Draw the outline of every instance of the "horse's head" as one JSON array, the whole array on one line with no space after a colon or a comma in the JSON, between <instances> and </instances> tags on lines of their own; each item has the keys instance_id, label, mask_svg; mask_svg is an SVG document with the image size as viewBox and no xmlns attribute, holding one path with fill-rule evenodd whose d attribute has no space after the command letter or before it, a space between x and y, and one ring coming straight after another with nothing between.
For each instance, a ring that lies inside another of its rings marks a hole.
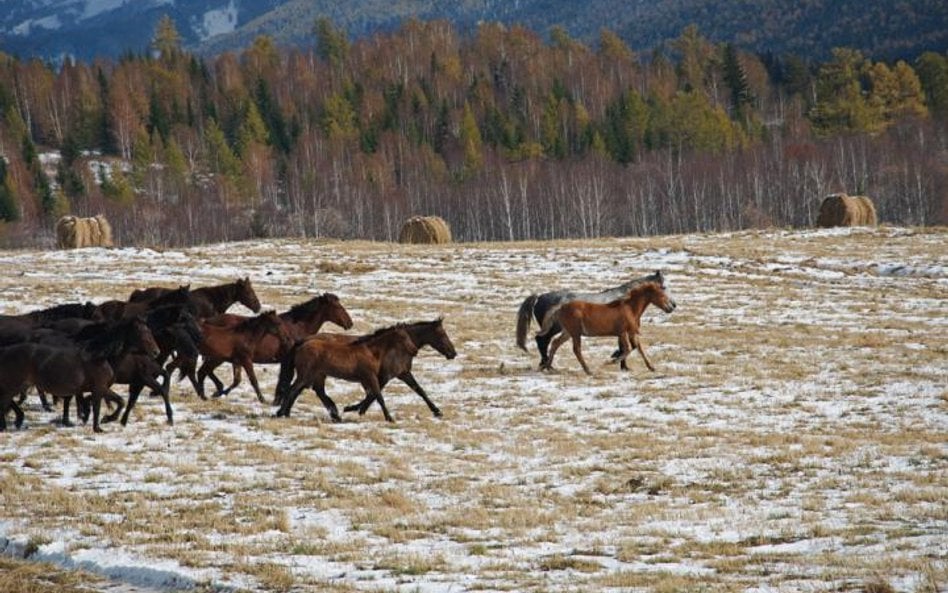
<instances>
[{"instance_id":1,"label":"horse's head","mask_svg":"<svg viewBox=\"0 0 948 593\"><path fill-rule=\"evenodd\" d=\"M82 312L80 318L96 321L104 321L104 317L97 304L87 301L83 306Z\"/></svg>"},{"instance_id":2,"label":"horse's head","mask_svg":"<svg viewBox=\"0 0 948 593\"><path fill-rule=\"evenodd\" d=\"M242 279L238 279L235 284L237 291L237 301L251 310L256 313L261 310L261 305L256 294L255 293L250 280L249 276Z\"/></svg>"},{"instance_id":3,"label":"horse's head","mask_svg":"<svg viewBox=\"0 0 948 593\"><path fill-rule=\"evenodd\" d=\"M203 333L199 324L194 316L186 310L182 310L178 322L175 324L184 329L187 335L195 345L200 344L203 338Z\"/></svg>"},{"instance_id":4,"label":"horse's head","mask_svg":"<svg viewBox=\"0 0 948 593\"><path fill-rule=\"evenodd\" d=\"M450 360L455 358L457 354L454 346L443 326L443 318L440 317L434 321L425 324L424 343L432 347L446 358Z\"/></svg>"},{"instance_id":5,"label":"horse's head","mask_svg":"<svg viewBox=\"0 0 948 593\"><path fill-rule=\"evenodd\" d=\"M671 296L666 286L664 274L659 269L655 274L658 280L657 282L658 290L655 291L651 299L651 303L660 308L666 313L670 313L677 308L677 304Z\"/></svg>"},{"instance_id":6,"label":"horse's head","mask_svg":"<svg viewBox=\"0 0 948 593\"><path fill-rule=\"evenodd\" d=\"M144 351L150 356L155 357L160 353L160 349L144 317L140 316L135 316L129 320L127 332L125 336L125 347L128 349L139 349Z\"/></svg>"},{"instance_id":7,"label":"horse's head","mask_svg":"<svg viewBox=\"0 0 948 593\"><path fill-rule=\"evenodd\" d=\"M324 302L326 309L326 320L331 322L345 329L349 329L353 326L353 322L349 314L336 295L331 293L325 293L321 298Z\"/></svg>"}]
</instances>

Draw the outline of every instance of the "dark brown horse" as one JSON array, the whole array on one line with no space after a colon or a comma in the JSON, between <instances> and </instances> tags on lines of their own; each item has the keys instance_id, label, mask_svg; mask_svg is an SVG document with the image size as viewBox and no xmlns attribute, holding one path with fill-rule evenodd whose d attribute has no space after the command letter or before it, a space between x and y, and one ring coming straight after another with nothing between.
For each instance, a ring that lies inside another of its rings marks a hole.
<instances>
[{"instance_id":1,"label":"dark brown horse","mask_svg":"<svg viewBox=\"0 0 948 593\"><path fill-rule=\"evenodd\" d=\"M623 370L627 370L626 359L633 348L637 348L649 370L655 371L645 352L639 336L640 318L649 304L654 304L667 313L672 312L677 306L666 291L664 283L650 281L635 285L626 296L606 304L575 300L563 304L548 315L540 332L545 334L554 323L558 323L565 330L552 342L547 362L542 368L551 369L554 356L559 347L567 340L572 339L574 353L587 375L592 373L581 354L581 336L618 336L620 343L620 354L618 359Z\"/></svg>"},{"instance_id":2,"label":"dark brown horse","mask_svg":"<svg viewBox=\"0 0 948 593\"><path fill-rule=\"evenodd\" d=\"M202 323L203 338L199 348L201 355L210 359L229 362L240 365L246 372L259 401L264 402L253 368L253 354L256 346L267 333L276 337L281 348L289 349L293 343L276 313L270 311L255 317L249 318L232 327L217 326L206 322ZM199 396L206 400L202 384L208 373L202 372L197 375L196 384ZM181 361L191 367L182 367L187 372L192 373L194 361Z\"/></svg>"},{"instance_id":3,"label":"dark brown horse","mask_svg":"<svg viewBox=\"0 0 948 593\"><path fill-rule=\"evenodd\" d=\"M279 314L279 318L287 335L295 342L318 332L327 321L349 330L353 323L348 313L335 294L326 293L294 306L287 311ZM272 364L281 362L290 350L283 347L281 342L274 334L264 334L254 348L252 358L253 362L259 364ZM247 317L230 314L222 314L207 320L207 324L219 327L234 327L247 320ZM199 372L209 376L216 385L221 386L220 381L212 371L224 361L206 356ZM235 365L233 369L233 383L225 389L218 388L218 395L226 395L240 383L240 367Z\"/></svg>"},{"instance_id":4,"label":"dark brown horse","mask_svg":"<svg viewBox=\"0 0 948 593\"><path fill-rule=\"evenodd\" d=\"M378 330L371 334L356 338L348 336L316 336L296 345L291 364L297 376L281 398L278 388L278 398L282 404L276 416L289 416L293 405L300 394L307 387L311 387L329 412L333 421L340 421L338 409L325 390L325 381L329 377L360 383L365 391L365 398L357 404L347 407L345 411L356 411L363 415L373 401L378 400L387 421L393 421L382 396L382 389L393 378L398 378L410 385L425 401L437 417L441 412L430 400L411 375L412 362L421 347L430 345L449 359L456 357L456 351L443 327L442 319L433 321L401 324Z\"/></svg>"},{"instance_id":5,"label":"dark brown horse","mask_svg":"<svg viewBox=\"0 0 948 593\"><path fill-rule=\"evenodd\" d=\"M249 278L248 276L230 283L220 285L198 288L190 291L190 298L192 303L196 308L195 316L199 319L206 319L226 312L230 306L236 303L240 303L255 313L260 311L261 305ZM128 303L148 303L167 294L173 289L158 287L132 291Z\"/></svg>"},{"instance_id":6,"label":"dark brown horse","mask_svg":"<svg viewBox=\"0 0 948 593\"><path fill-rule=\"evenodd\" d=\"M117 300L111 300L101 303L98 307L100 313L105 320L116 321L120 319L145 315L150 311L161 307L173 305L186 306L191 313L197 316L198 308L192 301L190 285L182 285L176 289L168 290L159 296L149 301L129 302Z\"/></svg>"},{"instance_id":7,"label":"dark brown horse","mask_svg":"<svg viewBox=\"0 0 948 593\"><path fill-rule=\"evenodd\" d=\"M64 424L68 425L68 410L72 397L89 391L92 395L93 429L100 433L99 418L102 399L110 396L119 397L110 391L115 375L108 360L127 350L140 350L152 355L157 354L158 348L145 321L138 316L115 323L102 323L86 328L76 336L75 344L67 346L54 346L29 342L19 344L0 350L0 430L5 428L5 414L12 409L16 416L16 427L22 426L23 413L12 399L24 386L35 386L45 392L64 399Z\"/></svg>"}]
</instances>

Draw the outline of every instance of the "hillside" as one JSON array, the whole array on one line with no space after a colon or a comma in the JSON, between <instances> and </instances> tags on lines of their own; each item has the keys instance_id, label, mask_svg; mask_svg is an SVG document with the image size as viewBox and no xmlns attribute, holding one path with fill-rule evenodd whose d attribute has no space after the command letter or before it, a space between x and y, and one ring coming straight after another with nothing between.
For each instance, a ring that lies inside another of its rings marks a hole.
<instances>
[{"instance_id":1,"label":"hillside","mask_svg":"<svg viewBox=\"0 0 948 593\"><path fill-rule=\"evenodd\" d=\"M160 0L133 2L94 0L6 0L0 22L0 50L24 56L33 55L55 58L67 53L81 58L144 51L162 13L174 18L188 47L207 54L247 47L255 36L266 33L285 46L311 43L311 26L315 18L327 15L354 38L392 28L406 18L445 19L466 30L485 20L524 25L544 35L553 26L564 27L571 35L586 42L595 41L603 27L616 31L633 48L644 53L678 36L684 27L694 24L713 41L730 41L751 52L793 53L815 60L825 59L833 47L848 45L876 59L913 58L925 50L944 51L948 46L948 10L941 0L874 0L814 0L801 4L772 0L669 0L647 1L592 0L581 3L564 0L466 0L462 2L355 0L343 3L326 0L271 0L251 2L217 0L171 3Z\"/></svg>"}]
</instances>

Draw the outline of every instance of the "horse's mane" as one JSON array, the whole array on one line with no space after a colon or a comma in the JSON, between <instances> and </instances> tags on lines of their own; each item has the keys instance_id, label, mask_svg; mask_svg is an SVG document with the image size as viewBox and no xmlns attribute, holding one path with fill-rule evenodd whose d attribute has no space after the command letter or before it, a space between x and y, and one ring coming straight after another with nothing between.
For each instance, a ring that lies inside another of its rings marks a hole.
<instances>
[{"instance_id":1,"label":"horse's mane","mask_svg":"<svg viewBox=\"0 0 948 593\"><path fill-rule=\"evenodd\" d=\"M630 290L638 285L650 282L656 282L661 284L663 281L663 273L659 270L649 275L633 279L616 287L612 290L618 289L623 290Z\"/></svg>"},{"instance_id":2,"label":"horse's mane","mask_svg":"<svg viewBox=\"0 0 948 593\"><path fill-rule=\"evenodd\" d=\"M92 324L81 330L75 337L76 342L87 355L94 359L105 358L111 358L121 353L124 348L130 327L133 323L142 321L141 317L131 317L114 322L104 322Z\"/></svg>"},{"instance_id":3,"label":"horse's mane","mask_svg":"<svg viewBox=\"0 0 948 593\"><path fill-rule=\"evenodd\" d=\"M96 308L94 304L88 302L86 303L76 303L62 304L44 309L32 311L25 314L31 321L40 323L50 321L54 321L70 317L88 319L92 316Z\"/></svg>"},{"instance_id":4,"label":"horse's mane","mask_svg":"<svg viewBox=\"0 0 948 593\"><path fill-rule=\"evenodd\" d=\"M640 282L631 287L626 295L608 303L611 306L615 306L629 301L637 297L648 290L664 290L664 284L655 280L650 280L648 281Z\"/></svg>"},{"instance_id":5,"label":"horse's mane","mask_svg":"<svg viewBox=\"0 0 948 593\"><path fill-rule=\"evenodd\" d=\"M339 301L338 296L332 293L323 293L304 302L293 305L289 310L283 314L292 321L299 321L303 318L309 315L319 306L328 301Z\"/></svg>"},{"instance_id":6,"label":"horse's mane","mask_svg":"<svg viewBox=\"0 0 948 593\"><path fill-rule=\"evenodd\" d=\"M397 330L408 330L417 326L434 324L443 322L441 318L431 321L403 322L394 325L377 329L373 333L361 336L352 342L353 345L366 343Z\"/></svg>"},{"instance_id":7,"label":"horse's mane","mask_svg":"<svg viewBox=\"0 0 948 593\"><path fill-rule=\"evenodd\" d=\"M275 312L271 311L267 311L259 314L255 316L247 317L243 319L238 323L234 327L234 329L245 329L249 327L253 327L259 324L263 319L263 318L272 313L276 316L276 317L279 322L279 317L275 315Z\"/></svg>"}]
</instances>

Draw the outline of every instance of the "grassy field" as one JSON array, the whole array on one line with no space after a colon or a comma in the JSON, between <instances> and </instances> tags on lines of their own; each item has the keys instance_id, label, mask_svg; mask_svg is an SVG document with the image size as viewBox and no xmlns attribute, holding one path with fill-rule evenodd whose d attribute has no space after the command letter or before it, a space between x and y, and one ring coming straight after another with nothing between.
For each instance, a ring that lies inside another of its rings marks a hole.
<instances>
[{"instance_id":1,"label":"grassy field","mask_svg":"<svg viewBox=\"0 0 948 593\"><path fill-rule=\"evenodd\" d=\"M883 228L877 230L775 231L571 242L413 246L352 242L261 241L161 252L135 249L0 253L0 312L10 313L62 302L121 298L142 285L218 284L249 274L264 306L282 309L322 291L337 293L362 332L397 322L442 316L460 355L450 362L427 349L415 361L415 375L445 414L439 420L402 384L392 384L385 395L397 423L385 424L378 407L334 425L312 392L304 393L289 419L271 417L273 409L256 401L247 382L226 398L201 402L183 381L172 389L176 424L168 427L158 398L142 397L128 426L60 428L33 396L26 405L27 427L0 435L0 546L30 562L8 559L0 563L0 589L14 593L81 590L370 591L946 591L948 579L948 230ZM643 318L643 340L658 371L652 374L633 353L628 374L606 364L614 339L586 339L583 349L596 374L586 377L567 346L558 354L555 372L540 373L534 346L527 355L513 344L516 308L529 293L555 288L602 289L657 269L664 270L679 309L669 315L650 308ZM340 405L362 397L357 385L330 381L328 392ZM272 395L276 368L258 369L264 391Z\"/></svg>"}]
</instances>

